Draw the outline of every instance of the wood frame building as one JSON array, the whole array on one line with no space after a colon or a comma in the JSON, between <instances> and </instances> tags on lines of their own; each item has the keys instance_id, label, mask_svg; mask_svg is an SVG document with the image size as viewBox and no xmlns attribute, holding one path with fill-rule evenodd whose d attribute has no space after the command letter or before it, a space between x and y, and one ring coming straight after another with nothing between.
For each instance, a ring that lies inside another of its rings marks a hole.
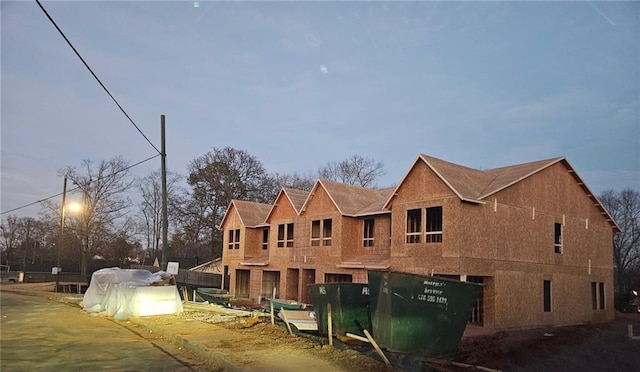
<instances>
[{"instance_id":1,"label":"wood frame building","mask_svg":"<svg viewBox=\"0 0 640 372\"><path fill-rule=\"evenodd\" d=\"M470 322L491 329L507 329L613 320L613 234L620 229L565 158L561 157L487 170L477 170L420 154L395 189L369 189L318 179L310 192L286 188L281 190L273 204L263 204L237 200L231 201L219 228L224 231L223 264L231 295L256 299L271 297L275 287L278 297L311 303L308 284L327 282L367 282L367 269L386 269L421 274L430 274L483 284L483 291L473 312Z\"/></svg>"}]
</instances>

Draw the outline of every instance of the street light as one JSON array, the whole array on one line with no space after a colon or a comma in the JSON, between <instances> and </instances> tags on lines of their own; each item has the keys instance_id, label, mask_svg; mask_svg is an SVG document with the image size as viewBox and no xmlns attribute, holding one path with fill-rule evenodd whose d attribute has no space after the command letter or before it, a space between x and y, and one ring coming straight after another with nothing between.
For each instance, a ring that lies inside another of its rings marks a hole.
<instances>
[{"instance_id":1,"label":"street light","mask_svg":"<svg viewBox=\"0 0 640 372\"><path fill-rule=\"evenodd\" d=\"M64 177L62 199L60 218L60 234L59 238L58 247L56 267L53 273L56 275L56 279L55 292L58 292L60 273L61 272L60 259L64 236L65 219L66 205L66 196L67 176L65 175ZM78 211L81 209L81 205L79 203L75 202L69 205L70 211Z\"/></svg>"},{"instance_id":2,"label":"street light","mask_svg":"<svg viewBox=\"0 0 640 372\"><path fill-rule=\"evenodd\" d=\"M67 207L71 213L72 211L73 213L78 212L82 209L82 205L80 203L76 202L71 202L67 204Z\"/></svg>"},{"instance_id":3,"label":"street light","mask_svg":"<svg viewBox=\"0 0 640 372\"><path fill-rule=\"evenodd\" d=\"M55 292L58 292L60 273L60 258L63 241L65 214L66 191L67 185L67 175L64 176L62 198L60 220L60 232L58 245L57 260L56 267L53 271L56 276Z\"/></svg>"}]
</instances>

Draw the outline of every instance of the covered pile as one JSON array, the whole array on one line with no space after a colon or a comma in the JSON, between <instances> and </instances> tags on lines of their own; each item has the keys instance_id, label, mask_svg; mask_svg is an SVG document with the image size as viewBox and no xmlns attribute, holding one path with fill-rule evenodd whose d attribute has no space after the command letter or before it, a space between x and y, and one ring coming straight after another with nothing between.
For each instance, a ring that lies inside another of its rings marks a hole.
<instances>
[{"instance_id":1,"label":"covered pile","mask_svg":"<svg viewBox=\"0 0 640 372\"><path fill-rule=\"evenodd\" d=\"M116 267L102 269L93 273L90 285L84 296L83 307L86 312L99 313L103 312L117 320L123 320L133 316L142 316L174 314L183 312L182 302L175 285L157 285L166 283L171 276L163 271L152 274L149 270L135 269L121 269Z\"/></svg>"}]
</instances>

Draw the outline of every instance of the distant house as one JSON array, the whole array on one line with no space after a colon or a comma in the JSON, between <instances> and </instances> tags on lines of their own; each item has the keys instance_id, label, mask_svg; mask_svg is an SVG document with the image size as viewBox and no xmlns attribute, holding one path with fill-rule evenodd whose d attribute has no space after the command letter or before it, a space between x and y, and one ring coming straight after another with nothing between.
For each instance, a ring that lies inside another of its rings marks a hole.
<instances>
[{"instance_id":1,"label":"distant house","mask_svg":"<svg viewBox=\"0 0 640 372\"><path fill-rule=\"evenodd\" d=\"M283 188L272 205L235 200L230 203L220 227L224 231L223 264L231 294L257 300L271 295L276 287L277 297L311 302L308 284L324 282L367 282L367 269L384 269L435 275L483 284L483 291L473 312L470 322L492 329L503 329L580 323L613 319L613 255L612 236L619 228L566 159L561 157L487 170L477 170L420 154L397 186L389 189L367 189L319 179L310 192Z\"/></svg>"}]
</instances>

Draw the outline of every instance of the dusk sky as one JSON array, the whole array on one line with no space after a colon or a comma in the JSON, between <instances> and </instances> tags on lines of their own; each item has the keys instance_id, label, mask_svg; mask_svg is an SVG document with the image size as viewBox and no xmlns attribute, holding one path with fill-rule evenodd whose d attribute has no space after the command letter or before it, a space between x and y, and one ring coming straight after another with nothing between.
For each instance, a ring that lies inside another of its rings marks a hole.
<instances>
[{"instance_id":1,"label":"dusk sky","mask_svg":"<svg viewBox=\"0 0 640 372\"><path fill-rule=\"evenodd\" d=\"M640 189L640 2L350 2L86 1L42 1L45 8L107 88L156 147L160 149L160 114L166 115L168 170L186 176L188 162L214 148L233 147L255 156L270 173L314 173L320 165L358 155L383 162L387 173L377 184L384 188L400 181L420 152L472 168L487 169L564 155L595 194L605 190ZM57 171L67 166L79 166L84 158L97 162L121 156L133 164L157 154L105 93L34 1L1 1L1 6L1 207L2 213L62 192L62 180ZM131 174L142 177L161 167L159 158L133 168ZM10 213L34 218L41 207L37 205Z\"/></svg>"}]
</instances>

